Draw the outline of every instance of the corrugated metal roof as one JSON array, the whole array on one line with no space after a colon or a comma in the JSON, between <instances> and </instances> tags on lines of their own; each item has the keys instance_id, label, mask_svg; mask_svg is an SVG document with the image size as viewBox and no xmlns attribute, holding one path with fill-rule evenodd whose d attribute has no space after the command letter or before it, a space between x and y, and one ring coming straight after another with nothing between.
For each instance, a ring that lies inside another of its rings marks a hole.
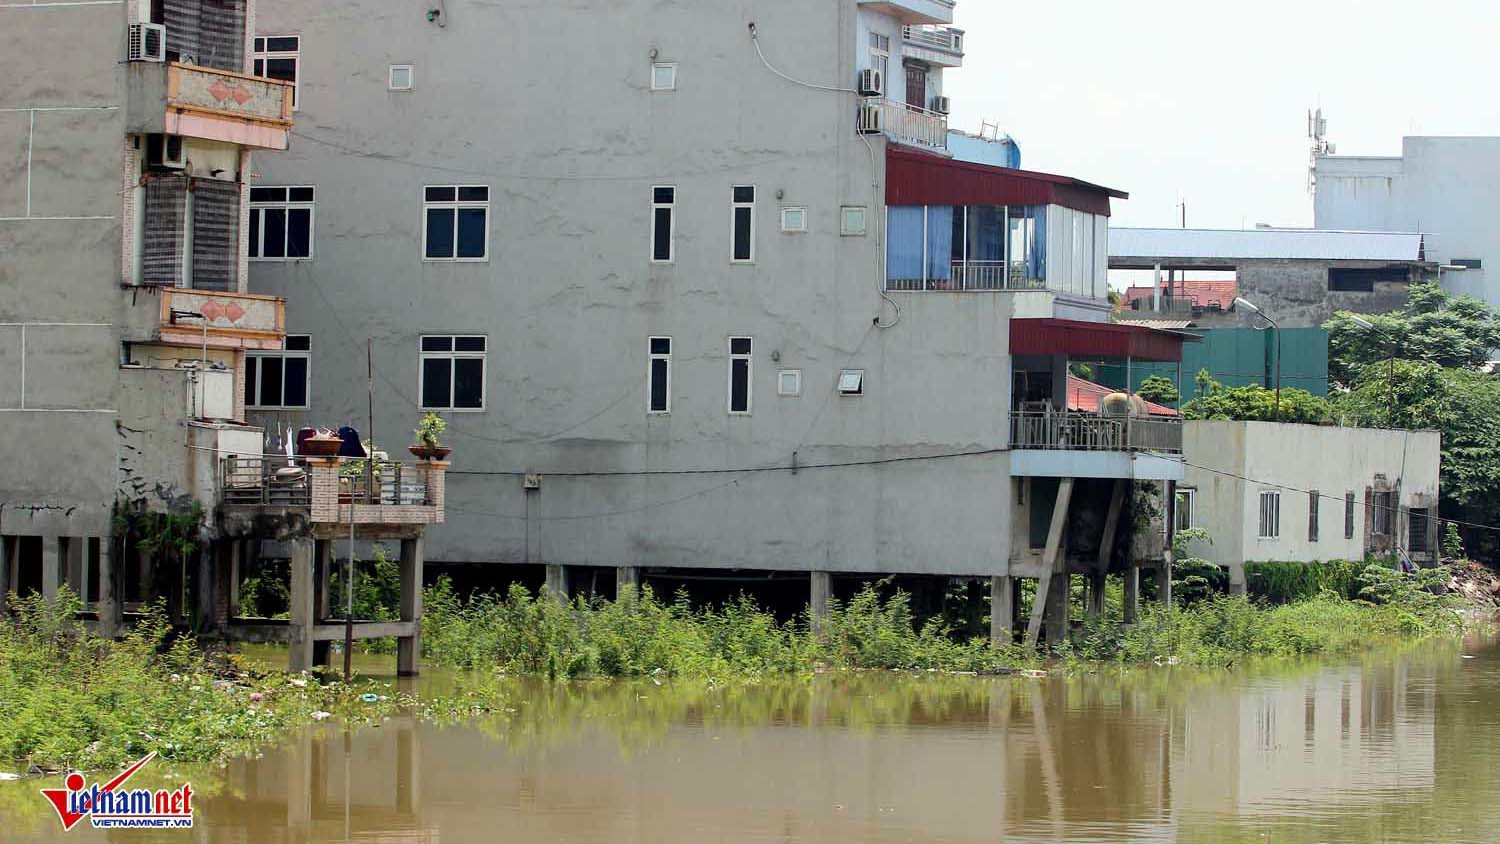
<instances>
[{"instance_id":1,"label":"corrugated metal roof","mask_svg":"<svg viewBox=\"0 0 1500 844\"><path fill-rule=\"evenodd\" d=\"M1184 319L1158 319L1150 318L1136 319L1132 318L1128 310L1120 314L1116 320L1120 323L1158 330L1177 331L1183 330L1192 326L1192 321Z\"/></svg>"},{"instance_id":2,"label":"corrugated metal roof","mask_svg":"<svg viewBox=\"0 0 1500 844\"><path fill-rule=\"evenodd\" d=\"M1155 361L1181 361L1184 336L1125 323L1088 322L1054 318L1020 318L1011 320L1009 348L1012 354L1065 354L1076 357L1150 360Z\"/></svg>"},{"instance_id":3,"label":"corrugated metal roof","mask_svg":"<svg viewBox=\"0 0 1500 844\"><path fill-rule=\"evenodd\" d=\"M1110 215L1110 198L1126 198L1129 194L1064 176L970 163L890 145L887 149L886 180L886 202L892 206L929 205L1041 205L1054 204L1098 215Z\"/></svg>"},{"instance_id":4,"label":"corrugated metal roof","mask_svg":"<svg viewBox=\"0 0 1500 844\"><path fill-rule=\"evenodd\" d=\"M1240 230L1157 228L1112 228L1110 232L1109 253L1111 260L1119 258L1359 260L1416 262L1421 260L1422 235L1418 233L1267 228Z\"/></svg>"}]
</instances>

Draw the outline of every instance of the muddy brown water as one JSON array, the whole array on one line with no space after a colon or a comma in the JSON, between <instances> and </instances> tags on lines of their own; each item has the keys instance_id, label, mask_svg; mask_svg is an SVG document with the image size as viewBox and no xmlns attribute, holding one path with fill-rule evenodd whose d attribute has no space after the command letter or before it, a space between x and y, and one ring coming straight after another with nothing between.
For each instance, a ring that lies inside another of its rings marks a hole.
<instances>
[{"instance_id":1,"label":"muddy brown water","mask_svg":"<svg viewBox=\"0 0 1500 844\"><path fill-rule=\"evenodd\" d=\"M402 717L348 734L327 723L221 770L188 773L199 790L194 831L107 833L81 825L65 835L36 791L39 781L0 784L0 839L26 841L393 842L904 841L1500 842L1500 647L1492 639L1472 639L1347 662L1212 673L1167 668L1032 679L874 673L754 684L505 682L506 711L458 726L438 727ZM438 690L453 679L433 675L417 684Z\"/></svg>"}]
</instances>

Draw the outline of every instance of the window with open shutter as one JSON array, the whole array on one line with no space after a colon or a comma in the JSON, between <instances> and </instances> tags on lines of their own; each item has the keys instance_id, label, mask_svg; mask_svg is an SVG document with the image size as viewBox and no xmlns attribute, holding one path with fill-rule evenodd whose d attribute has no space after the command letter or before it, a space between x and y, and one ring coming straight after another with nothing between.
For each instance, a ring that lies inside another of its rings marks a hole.
<instances>
[{"instance_id":1,"label":"window with open shutter","mask_svg":"<svg viewBox=\"0 0 1500 844\"><path fill-rule=\"evenodd\" d=\"M185 228L185 203L187 190L187 177L178 175L149 174L145 187L144 229L141 280L143 284L175 286L181 282L183 271L182 257Z\"/></svg>"},{"instance_id":2,"label":"window with open shutter","mask_svg":"<svg viewBox=\"0 0 1500 844\"><path fill-rule=\"evenodd\" d=\"M232 291L237 290L239 200L241 187L238 183L207 179L192 179L192 228L193 238L192 261L192 288L201 290Z\"/></svg>"}]
</instances>

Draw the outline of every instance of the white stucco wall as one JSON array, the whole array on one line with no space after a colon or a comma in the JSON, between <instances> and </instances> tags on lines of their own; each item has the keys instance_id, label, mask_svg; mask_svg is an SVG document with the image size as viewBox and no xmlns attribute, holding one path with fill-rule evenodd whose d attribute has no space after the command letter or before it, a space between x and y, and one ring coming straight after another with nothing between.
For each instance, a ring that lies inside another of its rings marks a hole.
<instances>
[{"instance_id":1,"label":"white stucco wall","mask_svg":"<svg viewBox=\"0 0 1500 844\"><path fill-rule=\"evenodd\" d=\"M1192 527L1205 529L1212 538L1212 546L1194 548L1195 552L1224 566L1253 561L1309 561L1363 558L1365 551L1366 520L1365 493L1379 475L1399 486L1401 508L1436 507L1441 439L1434 431L1399 431L1259 422L1193 421L1185 423L1186 476L1181 487L1196 490ZM1280 535L1275 538L1260 538L1260 492L1278 489L1281 493ZM1318 540L1309 541L1309 490L1320 492ZM1353 538L1344 538L1344 494L1355 494ZM1396 523L1396 534L1404 547L1406 522L1404 509Z\"/></svg>"}]
</instances>

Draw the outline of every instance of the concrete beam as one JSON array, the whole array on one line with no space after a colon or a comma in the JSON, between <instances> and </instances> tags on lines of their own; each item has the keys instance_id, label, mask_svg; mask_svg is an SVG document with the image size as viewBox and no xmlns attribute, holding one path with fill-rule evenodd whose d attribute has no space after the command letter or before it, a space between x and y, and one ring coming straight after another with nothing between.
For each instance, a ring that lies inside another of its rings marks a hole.
<instances>
[{"instance_id":1,"label":"concrete beam","mask_svg":"<svg viewBox=\"0 0 1500 844\"><path fill-rule=\"evenodd\" d=\"M420 632L418 623L410 621L396 621L392 622L356 622L353 626L353 638L359 640L388 637L404 638L418 636ZM342 641L345 634L345 626L342 622L341 623L318 624L313 627L312 634L315 641Z\"/></svg>"}]
</instances>

